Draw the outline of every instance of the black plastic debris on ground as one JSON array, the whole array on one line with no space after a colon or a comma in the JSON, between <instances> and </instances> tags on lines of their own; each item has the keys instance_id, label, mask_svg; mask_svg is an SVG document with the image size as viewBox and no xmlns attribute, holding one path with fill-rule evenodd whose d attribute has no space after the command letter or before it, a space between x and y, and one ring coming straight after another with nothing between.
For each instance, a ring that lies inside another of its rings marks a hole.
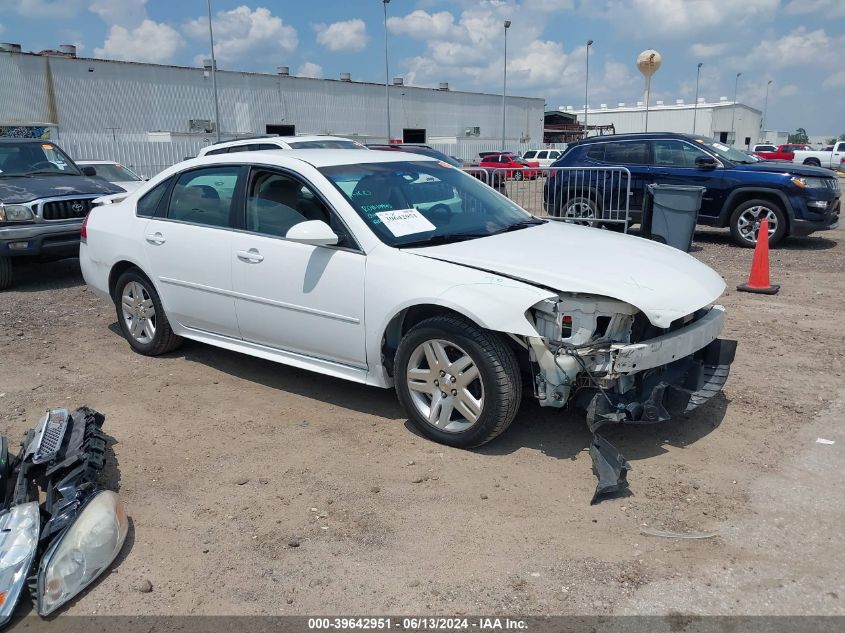
<instances>
[{"instance_id":1,"label":"black plastic debris on ground","mask_svg":"<svg viewBox=\"0 0 845 633\"><path fill-rule=\"evenodd\" d=\"M631 469L630 464L616 448L600 435L594 433L590 446L590 455L592 459L592 470L598 481L594 495L591 501L591 506L604 499L628 489L627 474Z\"/></svg>"}]
</instances>

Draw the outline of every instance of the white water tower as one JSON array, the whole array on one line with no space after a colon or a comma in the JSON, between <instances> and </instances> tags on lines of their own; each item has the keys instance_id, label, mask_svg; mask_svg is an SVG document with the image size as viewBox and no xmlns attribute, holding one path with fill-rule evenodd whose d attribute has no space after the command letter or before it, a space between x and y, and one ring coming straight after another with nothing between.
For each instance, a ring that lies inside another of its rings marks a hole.
<instances>
[{"instance_id":1,"label":"white water tower","mask_svg":"<svg viewBox=\"0 0 845 633\"><path fill-rule=\"evenodd\" d=\"M648 132L648 112L650 97L651 78L661 65L662 57L656 50L649 49L640 53L637 58L636 63L639 70L645 77L645 131Z\"/></svg>"}]
</instances>

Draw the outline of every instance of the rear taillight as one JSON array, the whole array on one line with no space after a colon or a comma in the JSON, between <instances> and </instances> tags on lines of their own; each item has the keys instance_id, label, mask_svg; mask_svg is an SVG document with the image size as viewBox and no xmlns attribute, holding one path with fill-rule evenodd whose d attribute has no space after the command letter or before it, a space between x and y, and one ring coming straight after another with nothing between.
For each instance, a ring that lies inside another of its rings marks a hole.
<instances>
[{"instance_id":1,"label":"rear taillight","mask_svg":"<svg viewBox=\"0 0 845 633\"><path fill-rule=\"evenodd\" d=\"M87 225L90 215L90 211L85 217L82 224L80 238L81 242L87 243Z\"/></svg>"}]
</instances>

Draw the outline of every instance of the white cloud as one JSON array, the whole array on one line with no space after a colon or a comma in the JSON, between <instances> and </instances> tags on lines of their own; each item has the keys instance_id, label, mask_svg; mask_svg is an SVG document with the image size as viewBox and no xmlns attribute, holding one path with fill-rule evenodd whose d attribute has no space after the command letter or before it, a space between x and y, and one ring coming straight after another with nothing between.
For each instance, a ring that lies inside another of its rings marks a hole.
<instances>
[{"instance_id":1,"label":"white cloud","mask_svg":"<svg viewBox=\"0 0 845 633\"><path fill-rule=\"evenodd\" d=\"M313 27L317 33L317 41L331 51L344 51L355 52L365 49L368 39L365 22L361 19L355 19L337 22L330 24L318 24Z\"/></svg>"},{"instance_id":2,"label":"white cloud","mask_svg":"<svg viewBox=\"0 0 845 633\"><path fill-rule=\"evenodd\" d=\"M533 10L550 13L570 10L574 8L574 0L524 0L523 5L523 11L531 11Z\"/></svg>"},{"instance_id":3,"label":"white cloud","mask_svg":"<svg viewBox=\"0 0 845 633\"><path fill-rule=\"evenodd\" d=\"M20 0L11 3L18 14L24 17L31 18L47 19L54 18L68 18L73 17L79 13L82 8L82 4L81 0ZM4 7L9 3L3 3Z\"/></svg>"},{"instance_id":4,"label":"white cloud","mask_svg":"<svg viewBox=\"0 0 845 633\"><path fill-rule=\"evenodd\" d=\"M845 3L840 0L791 0L784 6L784 13L791 15L803 15L807 14L822 15L829 19L832 18L845 16Z\"/></svg>"},{"instance_id":5,"label":"white cloud","mask_svg":"<svg viewBox=\"0 0 845 633\"><path fill-rule=\"evenodd\" d=\"M774 17L780 6L780 0L606 0L604 7L600 14L627 28L633 24L637 27L633 30L640 36L652 36L657 35L664 38L683 38L694 32L721 27L730 27L750 22L755 24Z\"/></svg>"},{"instance_id":6,"label":"white cloud","mask_svg":"<svg viewBox=\"0 0 845 633\"><path fill-rule=\"evenodd\" d=\"M178 32L167 24L155 22L146 18L137 28L131 29L117 25L111 27L102 48L96 48L94 52L97 57L112 59L158 63L169 63L176 52L184 43Z\"/></svg>"},{"instance_id":7,"label":"white cloud","mask_svg":"<svg viewBox=\"0 0 845 633\"><path fill-rule=\"evenodd\" d=\"M422 10L416 10L403 17L389 17L387 24L390 32L396 34L403 34L419 40L434 39L443 39L462 36L464 32L461 28L455 25L453 15L446 11L431 14Z\"/></svg>"},{"instance_id":8,"label":"white cloud","mask_svg":"<svg viewBox=\"0 0 845 633\"><path fill-rule=\"evenodd\" d=\"M823 83L823 88L830 89L845 88L845 71L839 71L830 75Z\"/></svg>"},{"instance_id":9,"label":"white cloud","mask_svg":"<svg viewBox=\"0 0 845 633\"><path fill-rule=\"evenodd\" d=\"M747 60L749 64L768 68L772 67L777 68L798 67L806 64L815 68L820 64L827 65L832 65L838 62L836 55L826 55L825 52L841 50L845 44L845 36L831 37L822 29L808 32L804 27L800 27L791 32L772 40L767 39L756 45L748 55Z\"/></svg>"},{"instance_id":10,"label":"white cloud","mask_svg":"<svg viewBox=\"0 0 845 633\"><path fill-rule=\"evenodd\" d=\"M319 78L323 77L323 69L321 65L310 62L304 62L296 72L296 76L300 77Z\"/></svg>"},{"instance_id":11,"label":"white cloud","mask_svg":"<svg viewBox=\"0 0 845 633\"><path fill-rule=\"evenodd\" d=\"M93 0L89 6L89 11L96 14L107 24L124 26L130 28L136 27L142 23L147 17L145 5L148 0Z\"/></svg>"},{"instance_id":12,"label":"white cloud","mask_svg":"<svg viewBox=\"0 0 845 633\"><path fill-rule=\"evenodd\" d=\"M723 54L728 48L728 43L713 43L709 44L701 43L696 43L691 46L690 50L693 56L700 59L705 59L717 56Z\"/></svg>"},{"instance_id":13,"label":"white cloud","mask_svg":"<svg viewBox=\"0 0 845 633\"><path fill-rule=\"evenodd\" d=\"M259 7L254 10L242 5L230 10L217 12L213 22L215 45L215 55L218 61L231 62L246 59L255 60L258 56L282 61L281 53L294 51L298 45L298 35L294 28L284 23L281 18L272 14L268 9ZM208 39L208 18L203 16L190 21L184 25L183 32L190 37L203 41ZM209 55L198 55L200 59Z\"/></svg>"}]
</instances>

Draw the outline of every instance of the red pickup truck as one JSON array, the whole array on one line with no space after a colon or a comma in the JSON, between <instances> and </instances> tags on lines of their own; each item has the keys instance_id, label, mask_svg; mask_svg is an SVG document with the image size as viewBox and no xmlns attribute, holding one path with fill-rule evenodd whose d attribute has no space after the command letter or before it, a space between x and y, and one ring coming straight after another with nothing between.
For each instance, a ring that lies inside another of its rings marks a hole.
<instances>
[{"instance_id":1,"label":"red pickup truck","mask_svg":"<svg viewBox=\"0 0 845 633\"><path fill-rule=\"evenodd\" d=\"M805 144L792 144L786 144L778 146L774 151L763 151L759 150L755 151L756 155L768 160L777 160L794 161L794 150L804 150L810 147Z\"/></svg>"}]
</instances>

